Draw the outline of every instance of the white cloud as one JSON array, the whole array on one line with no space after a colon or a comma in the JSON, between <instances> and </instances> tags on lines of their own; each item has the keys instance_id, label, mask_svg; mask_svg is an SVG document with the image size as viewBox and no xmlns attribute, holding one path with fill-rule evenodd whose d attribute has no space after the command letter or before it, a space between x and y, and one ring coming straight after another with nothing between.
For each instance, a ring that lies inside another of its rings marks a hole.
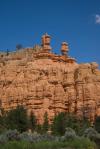
<instances>
[{"instance_id":1,"label":"white cloud","mask_svg":"<svg viewBox=\"0 0 100 149\"><path fill-rule=\"evenodd\" d=\"M98 14L95 15L95 20L96 24L100 24L100 15Z\"/></svg>"}]
</instances>

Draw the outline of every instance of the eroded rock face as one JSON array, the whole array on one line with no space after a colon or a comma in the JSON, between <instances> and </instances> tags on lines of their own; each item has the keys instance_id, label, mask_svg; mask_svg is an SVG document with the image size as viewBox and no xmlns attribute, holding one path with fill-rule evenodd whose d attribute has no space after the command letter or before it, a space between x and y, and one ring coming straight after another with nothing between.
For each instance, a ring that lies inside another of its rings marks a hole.
<instances>
[{"instance_id":1,"label":"eroded rock face","mask_svg":"<svg viewBox=\"0 0 100 149\"><path fill-rule=\"evenodd\" d=\"M29 114L32 110L37 117L39 123L43 123L43 117L45 112L48 112L48 116L50 121L51 121L55 114L62 111L71 112L75 112L79 116L84 116L88 117L92 122L95 116L100 114L100 72L96 63L78 64L75 62L71 63L59 61L53 61L52 58L40 57L38 59L38 55L35 59L35 54L31 54L31 60L29 60L29 54L27 57L27 51L26 54L19 59L13 54L8 56L8 59L1 60L0 65L0 107L5 110L9 110L19 105L22 105L27 108ZM11 57L14 57L12 60Z\"/></svg>"}]
</instances>

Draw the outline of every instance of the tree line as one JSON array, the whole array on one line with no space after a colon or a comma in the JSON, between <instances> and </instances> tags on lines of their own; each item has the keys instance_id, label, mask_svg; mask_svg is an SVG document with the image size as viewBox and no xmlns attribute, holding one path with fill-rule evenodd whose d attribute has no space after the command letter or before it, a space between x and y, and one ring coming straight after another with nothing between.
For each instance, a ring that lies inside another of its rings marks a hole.
<instances>
[{"instance_id":1,"label":"tree line","mask_svg":"<svg viewBox=\"0 0 100 149\"><path fill-rule=\"evenodd\" d=\"M73 129L80 135L84 132L85 129L90 127L91 125L87 118L78 119L77 116L72 113L66 113L62 112L55 115L53 119L51 124L49 124L48 117L47 111L46 113L45 111L44 117L43 124L41 124L41 125L37 123L37 119L33 112L31 112L30 116L27 115L27 111L23 106L19 106L15 108L17 109L13 109L7 112L6 112L1 109L0 124L0 132L5 131L9 129L13 130L15 129L22 133L23 132L30 130L33 132L35 131L42 134L45 133L49 132L50 130L53 135L63 135L68 127L72 128ZM100 116L97 116L95 120L93 128L94 127L100 134Z\"/></svg>"}]
</instances>

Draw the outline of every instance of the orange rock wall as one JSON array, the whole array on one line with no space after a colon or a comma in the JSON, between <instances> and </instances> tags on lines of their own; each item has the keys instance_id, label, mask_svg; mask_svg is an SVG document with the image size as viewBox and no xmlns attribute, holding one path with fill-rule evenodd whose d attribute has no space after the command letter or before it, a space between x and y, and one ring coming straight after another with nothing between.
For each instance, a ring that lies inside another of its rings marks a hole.
<instances>
[{"instance_id":1,"label":"orange rock wall","mask_svg":"<svg viewBox=\"0 0 100 149\"><path fill-rule=\"evenodd\" d=\"M73 63L55 62L51 59L47 58L44 58L34 59L34 55L32 55L31 56L31 61L29 60L29 56L28 58L24 58L16 59L11 60L11 57L6 60L0 61L0 107L5 109L3 110L9 110L19 105L22 105L26 107L29 114L32 110L33 111L37 117L39 123L43 122L43 117L45 112L49 112L48 113L49 120L53 120L52 119L56 113L63 111L70 112L74 112L79 116L84 116L88 117L92 122L95 116L96 115L100 115L100 71L96 63L78 64L75 62Z\"/></svg>"}]
</instances>

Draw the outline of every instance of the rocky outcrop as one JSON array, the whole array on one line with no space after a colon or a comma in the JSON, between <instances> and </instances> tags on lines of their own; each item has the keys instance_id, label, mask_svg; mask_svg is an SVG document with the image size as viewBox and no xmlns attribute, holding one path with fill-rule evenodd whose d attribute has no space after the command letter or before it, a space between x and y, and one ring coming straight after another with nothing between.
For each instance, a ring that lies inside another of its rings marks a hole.
<instances>
[{"instance_id":1,"label":"rocky outcrop","mask_svg":"<svg viewBox=\"0 0 100 149\"><path fill-rule=\"evenodd\" d=\"M88 117L89 121L93 121L96 115L100 115L100 71L98 67L97 63L78 64L70 59L72 61L62 61L61 56L55 61L53 60L58 56L53 54L47 54L43 57L43 52L32 52L33 49L23 50L23 56L19 59L17 54L12 53L7 56L1 57L0 66L0 107L5 110L9 110L15 108L19 105L23 105L28 111L28 113L34 112L37 117L39 123L43 122L43 117L45 112L47 112L50 122L56 113L63 111L68 112L75 112L79 117L83 116ZM31 58L29 58L31 54Z\"/></svg>"},{"instance_id":2,"label":"rocky outcrop","mask_svg":"<svg viewBox=\"0 0 100 149\"><path fill-rule=\"evenodd\" d=\"M24 105L28 110L28 112L34 111L34 112L39 120L40 121L42 121L44 113L47 111L50 119L57 113L63 111L72 112L76 112L76 114L81 116L81 115L85 114L88 118L92 120L95 116L96 114L100 114L100 72L97 68L97 64L93 63L89 64L80 64L80 65L76 63L73 64L60 62L53 62L52 60L48 59L38 59L33 61L19 60L7 61L4 66L1 62L0 71L0 93L1 107L7 110L14 108L18 105Z\"/></svg>"}]
</instances>

